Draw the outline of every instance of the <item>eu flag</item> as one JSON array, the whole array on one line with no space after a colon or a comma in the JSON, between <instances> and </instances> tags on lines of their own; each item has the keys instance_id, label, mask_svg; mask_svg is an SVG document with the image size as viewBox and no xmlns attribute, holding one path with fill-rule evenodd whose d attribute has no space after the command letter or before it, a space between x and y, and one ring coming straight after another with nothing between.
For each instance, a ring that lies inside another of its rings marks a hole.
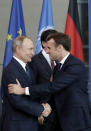
<instances>
[{"instance_id":1,"label":"eu flag","mask_svg":"<svg viewBox=\"0 0 91 131\"><path fill-rule=\"evenodd\" d=\"M90 95L89 93L90 97L90 103L91 101L91 0L88 1L89 13L89 71L90 79L89 77L90 85Z\"/></svg>"},{"instance_id":2,"label":"eu flag","mask_svg":"<svg viewBox=\"0 0 91 131\"><path fill-rule=\"evenodd\" d=\"M11 13L10 18L8 32L6 43L5 54L4 55L3 68L5 68L7 66L11 59L13 54L12 53L12 41L18 36L25 35L26 34L25 31L24 19L23 14L22 5L21 0L13 0L12 3Z\"/></svg>"},{"instance_id":3,"label":"eu flag","mask_svg":"<svg viewBox=\"0 0 91 131\"><path fill-rule=\"evenodd\" d=\"M41 50L42 48L40 39L42 32L48 29L53 29L54 27L53 20L52 9L52 5L51 0L43 0L42 11L41 10L40 22L38 30L38 34L37 39L35 50L35 54L38 54Z\"/></svg>"}]
</instances>

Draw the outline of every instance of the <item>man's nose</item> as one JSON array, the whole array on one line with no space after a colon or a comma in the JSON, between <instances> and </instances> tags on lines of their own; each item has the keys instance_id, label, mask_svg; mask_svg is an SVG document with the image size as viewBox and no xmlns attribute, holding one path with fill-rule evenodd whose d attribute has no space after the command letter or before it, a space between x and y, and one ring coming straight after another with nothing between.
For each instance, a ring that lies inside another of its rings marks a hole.
<instances>
[{"instance_id":1,"label":"man's nose","mask_svg":"<svg viewBox=\"0 0 91 131\"><path fill-rule=\"evenodd\" d=\"M33 56L34 54L34 50L33 49L31 53L32 53Z\"/></svg>"}]
</instances>

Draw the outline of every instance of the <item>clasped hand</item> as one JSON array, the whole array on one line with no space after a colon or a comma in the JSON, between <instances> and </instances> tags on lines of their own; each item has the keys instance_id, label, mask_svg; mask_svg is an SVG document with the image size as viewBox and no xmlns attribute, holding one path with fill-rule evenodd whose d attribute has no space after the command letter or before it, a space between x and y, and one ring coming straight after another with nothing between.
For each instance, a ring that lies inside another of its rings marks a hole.
<instances>
[{"instance_id":1,"label":"clasped hand","mask_svg":"<svg viewBox=\"0 0 91 131\"><path fill-rule=\"evenodd\" d=\"M38 120L39 124L43 124L44 120L44 117L48 117L50 114L52 110L50 105L47 103L43 104L42 104L44 108L44 110L41 115L42 116L38 117Z\"/></svg>"}]
</instances>

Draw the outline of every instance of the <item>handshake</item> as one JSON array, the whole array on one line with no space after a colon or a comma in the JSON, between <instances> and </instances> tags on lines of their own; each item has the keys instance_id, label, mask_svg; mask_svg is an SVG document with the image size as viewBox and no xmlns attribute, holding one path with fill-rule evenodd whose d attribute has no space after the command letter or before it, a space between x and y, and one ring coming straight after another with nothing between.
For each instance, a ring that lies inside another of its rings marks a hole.
<instances>
[{"instance_id":1,"label":"handshake","mask_svg":"<svg viewBox=\"0 0 91 131\"><path fill-rule=\"evenodd\" d=\"M47 103L46 104L42 104L43 108L44 106L44 111L42 113L40 117L38 117L38 121L40 125L41 124L42 125L44 121L44 117L48 117L50 114L52 110L50 105Z\"/></svg>"},{"instance_id":2,"label":"handshake","mask_svg":"<svg viewBox=\"0 0 91 131\"><path fill-rule=\"evenodd\" d=\"M25 89L27 88L22 88L17 78L16 81L17 84L9 84L8 87L9 94L15 94L20 95L25 94ZM44 107L44 111L42 113L40 117L38 117L38 121L41 125L42 123L43 125L44 117L48 117L52 110L49 104L47 103L41 105ZM52 78L51 76L51 80L52 82Z\"/></svg>"}]
</instances>

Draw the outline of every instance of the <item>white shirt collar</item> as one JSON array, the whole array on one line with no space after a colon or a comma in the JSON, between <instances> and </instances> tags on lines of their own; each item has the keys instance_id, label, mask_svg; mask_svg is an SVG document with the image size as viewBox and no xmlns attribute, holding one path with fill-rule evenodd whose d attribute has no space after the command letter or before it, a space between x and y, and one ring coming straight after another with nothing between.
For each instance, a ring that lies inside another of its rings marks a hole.
<instances>
[{"instance_id":1,"label":"white shirt collar","mask_svg":"<svg viewBox=\"0 0 91 131\"><path fill-rule=\"evenodd\" d=\"M42 54L45 58L51 67L51 61L49 56L45 51L43 48L42 53Z\"/></svg>"},{"instance_id":2,"label":"white shirt collar","mask_svg":"<svg viewBox=\"0 0 91 131\"><path fill-rule=\"evenodd\" d=\"M59 62L63 65L66 60L70 54L69 52L68 54Z\"/></svg>"},{"instance_id":3,"label":"white shirt collar","mask_svg":"<svg viewBox=\"0 0 91 131\"><path fill-rule=\"evenodd\" d=\"M13 57L14 59L18 61L21 66L22 66L25 71L26 71L26 67L25 69L26 64L27 63L25 63L21 60L14 56Z\"/></svg>"}]
</instances>

